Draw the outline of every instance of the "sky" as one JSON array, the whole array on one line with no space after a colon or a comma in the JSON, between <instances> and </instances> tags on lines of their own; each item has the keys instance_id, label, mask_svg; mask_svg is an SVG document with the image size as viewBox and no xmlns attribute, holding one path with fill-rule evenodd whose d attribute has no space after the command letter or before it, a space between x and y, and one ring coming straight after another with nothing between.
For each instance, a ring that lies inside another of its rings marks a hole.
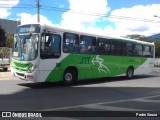
<instances>
[{"instance_id":1,"label":"sky","mask_svg":"<svg viewBox=\"0 0 160 120\"><path fill-rule=\"evenodd\" d=\"M160 33L160 0L40 0L40 22L42 23L51 24L62 27L70 29L90 32L95 33L104 34L110 36L124 36L132 34L138 34L142 35L149 36L153 34ZM0 18L5 19L21 21L21 24L37 23L37 9L36 5L38 0L0 0Z\"/></svg>"}]
</instances>

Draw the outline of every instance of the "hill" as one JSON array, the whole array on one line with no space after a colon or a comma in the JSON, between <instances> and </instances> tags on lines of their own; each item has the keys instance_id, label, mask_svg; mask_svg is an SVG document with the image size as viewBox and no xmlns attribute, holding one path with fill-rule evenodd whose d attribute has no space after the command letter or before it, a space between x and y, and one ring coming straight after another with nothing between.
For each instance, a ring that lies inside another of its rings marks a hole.
<instances>
[{"instance_id":1,"label":"hill","mask_svg":"<svg viewBox=\"0 0 160 120\"><path fill-rule=\"evenodd\" d=\"M160 33L156 34L149 36L147 37L153 40L160 40Z\"/></svg>"}]
</instances>

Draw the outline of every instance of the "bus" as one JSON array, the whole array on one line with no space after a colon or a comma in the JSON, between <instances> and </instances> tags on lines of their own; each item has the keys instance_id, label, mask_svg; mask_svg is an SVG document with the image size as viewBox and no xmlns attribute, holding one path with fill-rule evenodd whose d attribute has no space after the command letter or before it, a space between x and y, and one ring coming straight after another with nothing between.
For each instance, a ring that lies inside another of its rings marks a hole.
<instances>
[{"instance_id":1,"label":"bus","mask_svg":"<svg viewBox=\"0 0 160 120\"><path fill-rule=\"evenodd\" d=\"M66 29L50 25L40 24L28 24L24 25L17 26L16 34L14 36L14 44L12 61L11 66L11 73L12 75L25 80L30 80L36 82L62 82L65 84L72 84L79 80L87 79L108 77L125 76L130 79L135 75L143 74L147 74L153 71L154 65L155 51L155 47L154 43L146 42L132 39L111 37L105 35L89 33L85 32Z\"/></svg>"}]
</instances>

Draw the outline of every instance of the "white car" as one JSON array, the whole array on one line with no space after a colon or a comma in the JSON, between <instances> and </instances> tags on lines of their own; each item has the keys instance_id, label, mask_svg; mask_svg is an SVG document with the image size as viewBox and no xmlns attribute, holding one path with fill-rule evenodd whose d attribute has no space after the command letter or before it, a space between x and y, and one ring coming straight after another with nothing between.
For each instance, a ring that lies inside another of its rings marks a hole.
<instances>
[{"instance_id":1,"label":"white car","mask_svg":"<svg viewBox=\"0 0 160 120\"><path fill-rule=\"evenodd\" d=\"M4 59L0 58L0 68L1 68L5 71L7 71L9 66L9 59L7 58L2 58Z\"/></svg>"}]
</instances>

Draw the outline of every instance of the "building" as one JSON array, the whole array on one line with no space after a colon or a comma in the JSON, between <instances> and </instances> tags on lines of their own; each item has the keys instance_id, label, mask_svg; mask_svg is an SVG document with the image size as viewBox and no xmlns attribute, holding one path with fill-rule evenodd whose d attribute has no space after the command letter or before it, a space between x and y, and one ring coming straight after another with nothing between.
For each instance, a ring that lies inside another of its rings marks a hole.
<instances>
[{"instance_id":1,"label":"building","mask_svg":"<svg viewBox=\"0 0 160 120\"><path fill-rule=\"evenodd\" d=\"M2 29L3 27L4 31L5 29L6 35L11 34L17 33L16 32L16 27L22 23L20 21L16 21L12 20L2 19L0 17L0 25Z\"/></svg>"}]
</instances>

